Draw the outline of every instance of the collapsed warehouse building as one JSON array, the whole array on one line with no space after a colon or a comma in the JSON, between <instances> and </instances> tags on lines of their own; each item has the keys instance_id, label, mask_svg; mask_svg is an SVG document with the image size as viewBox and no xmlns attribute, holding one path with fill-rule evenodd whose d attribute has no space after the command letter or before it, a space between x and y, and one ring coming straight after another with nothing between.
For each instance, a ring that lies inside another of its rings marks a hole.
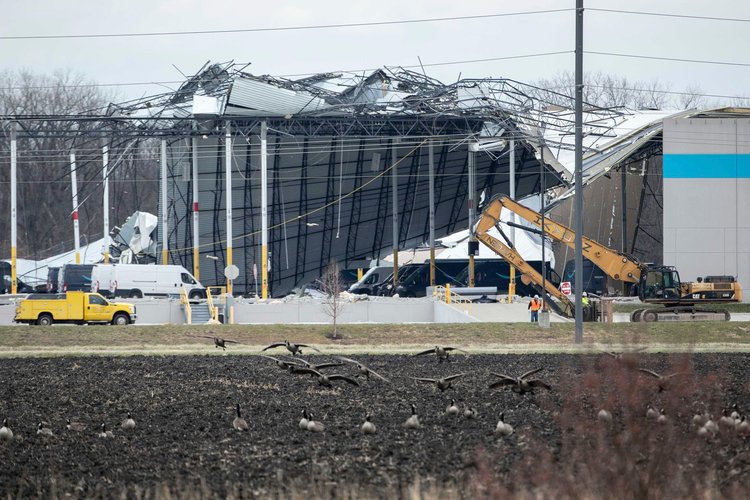
<instances>
[{"instance_id":1,"label":"collapsed warehouse building","mask_svg":"<svg viewBox=\"0 0 750 500\"><path fill-rule=\"evenodd\" d=\"M332 259L345 268L362 267L397 250L414 247L467 228L484 201L498 194L514 194L518 200L545 193L553 215L564 223L569 216L572 184L574 122L573 111L554 104L545 90L508 79L463 79L450 85L402 68L383 68L366 75L327 73L297 79L251 75L240 64L208 64L173 92L111 105L104 116L86 117L87 134L76 133L71 142L107 138L120 144L146 137L159 156L162 169L158 260L193 268L205 284L224 284L227 264L237 265L234 294L255 293L261 286L265 246L269 296L280 296L319 277ZM652 261L661 260L661 233L651 208L660 204L659 182L645 186L638 179L655 179L661 168L661 115L586 106L584 116L584 185L597 185L621 172L627 173L627 197L606 195L600 187L591 190L585 234L614 248L625 246ZM44 128L37 122L19 120L22 136ZM628 232L616 231L623 219ZM557 260L561 268L567 259L563 253ZM430 206L435 209L431 234Z\"/></svg>"}]
</instances>

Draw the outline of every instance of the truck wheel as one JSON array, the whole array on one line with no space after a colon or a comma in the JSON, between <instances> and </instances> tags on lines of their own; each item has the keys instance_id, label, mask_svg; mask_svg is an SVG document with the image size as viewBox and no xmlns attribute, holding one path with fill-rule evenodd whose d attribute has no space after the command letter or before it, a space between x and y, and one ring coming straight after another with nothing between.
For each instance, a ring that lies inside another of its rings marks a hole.
<instances>
[{"instance_id":1,"label":"truck wheel","mask_svg":"<svg viewBox=\"0 0 750 500\"><path fill-rule=\"evenodd\" d=\"M53 324L53 319L52 315L45 313L39 316L37 320L36 324L42 326L48 326Z\"/></svg>"},{"instance_id":2,"label":"truck wheel","mask_svg":"<svg viewBox=\"0 0 750 500\"><path fill-rule=\"evenodd\" d=\"M631 313L631 317L630 318L631 322L639 322L641 321L641 317L644 310L642 309L637 309Z\"/></svg>"},{"instance_id":3,"label":"truck wheel","mask_svg":"<svg viewBox=\"0 0 750 500\"><path fill-rule=\"evenodd\" d=\"M124 313L116 313L113 318L111 324L120 326L127 325L130 323L130 319L128 315Z\"/></svg>"},{"instance_id":4,"label":"truck wheel","mask_svg":"<svg viewBox=\"0 0 750 500\"><path fill-rule=\"evenodd\" d=\"M642 316L642 320L645 322L655 322L658 320L658 316L656 312L654 311L648 310L643 312Z\"/></svg>"},{"instance_id":5,"label":"truck wheel","mask_svg":"<svg viewBox=\"0 0 750 500\"><path fill-rule=\"evenodd\" d=\"M130 298L142 298L143 296L142 292L139 290L132 290L130 293Z\"/></svg>"},{"instance_id":6,"label":"truck wheel","mask_svg":"<svg viewBox=\"0 0 750 500\"><path fill-rule=\"evenodd\" d=\"M189 299L200 299L204 298L204 293L200 290L192 290L189 295Z\"/></svg>"}]
</instances>

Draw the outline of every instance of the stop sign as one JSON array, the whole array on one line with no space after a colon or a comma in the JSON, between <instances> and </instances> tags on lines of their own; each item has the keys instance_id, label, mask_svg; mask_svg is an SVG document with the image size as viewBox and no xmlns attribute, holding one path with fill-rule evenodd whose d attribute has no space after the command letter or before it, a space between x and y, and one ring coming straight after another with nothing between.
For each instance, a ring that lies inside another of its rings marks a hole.
<instances>
[{"instance_id":1,"label":"stop sign","mask_svg":"<svg viewBox=\"0 0 750 500\"><path fill-rule=\"evenodd\" d=\"M562 282L560 285L560 289L563 294L567 296L571 294L571 282Z\"/></svg>"}]
</instances>

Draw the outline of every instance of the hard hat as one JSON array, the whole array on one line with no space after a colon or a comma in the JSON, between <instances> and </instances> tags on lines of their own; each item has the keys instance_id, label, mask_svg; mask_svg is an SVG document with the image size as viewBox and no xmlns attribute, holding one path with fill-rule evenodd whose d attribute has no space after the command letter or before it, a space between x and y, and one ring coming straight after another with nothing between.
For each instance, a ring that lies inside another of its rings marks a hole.
<instances>
[{"instance_id":1,"label":"hard hat","mask_svg":"<svg viewBox=\"0 0 750 500\"><path fill-rule=\"evenodd\" d=\"M587 297L587 295L588 297L587 292L584 291L582 294L583 297Z\"/></svg>"},{"instance_id":2,"label":"hard hat","mask_svg":"<svg viewBox=\"0 0 750 500\"><path fill-rule=\"evenodd\" d=\"M534 297L535 299L539 299L539 295L535 295Z\"/></svg>"}]
</instances>

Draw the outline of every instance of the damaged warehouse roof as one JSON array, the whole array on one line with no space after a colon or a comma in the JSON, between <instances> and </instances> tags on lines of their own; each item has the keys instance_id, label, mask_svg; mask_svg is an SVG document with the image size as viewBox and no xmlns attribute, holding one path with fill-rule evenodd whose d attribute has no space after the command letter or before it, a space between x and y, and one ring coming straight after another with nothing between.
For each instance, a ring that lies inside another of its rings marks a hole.
<instances>
[{"instance_id":1,"label":"damaged warehouse roof","mask_svg":"<svg viewBox=\"0 0 750 500\"><path fill-rule=\"evenodd\" d=\"M393 247L408 248L423 244L429 235L428 144L434 145L436 237L442 237L468 227L468 157L475 157L476 189L474 199L510 192L510 142L515 140L516 198L539 194L543 175L546 189L561 192L571 187L574 128L573 110L553 104L550 91L508 79L462 79L449 85L404 68L383 68L362 74L342 72L316 74L299 78L258 76L246 72L247 66L231 63L207 64L174 91L109 106L100 129L120 140L157 136L168 141L169 257L189 268L193 265L192 184L198 185L200 204L199 258L212 254L220 259L200 261L202 281L221 284L226 261L224 136L230 128L232 136L233 250L241 275L235 282L237 291L250 291L257 280L252 268L260 269L260 156L259 133L262 121L268 125L270 284L275 294L283 294L299 285L317 278L332 258L347 267L387 255ZM648 135L627 123L646 115L622 109L608 109L586 105L584 116L584 159L587 169L630 152L648 141ZM200 138L197 177L192 178L190 137ZM26 122L28 134L45 128ZM391 201L395 182L397 205Z\"/></svg>"}]
</instances>

